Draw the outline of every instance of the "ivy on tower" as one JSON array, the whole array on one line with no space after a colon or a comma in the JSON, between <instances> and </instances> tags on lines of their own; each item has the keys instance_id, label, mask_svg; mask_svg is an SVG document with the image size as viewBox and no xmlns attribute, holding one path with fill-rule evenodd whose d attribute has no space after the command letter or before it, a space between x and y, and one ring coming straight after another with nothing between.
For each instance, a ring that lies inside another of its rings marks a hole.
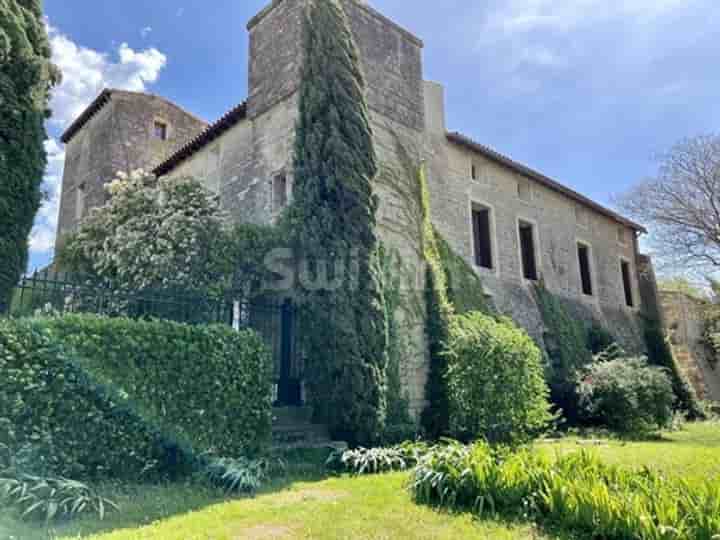
<instances>
[{"instance_id":1,"label":"ivy on tower","mask_svg":"<svg viewBox=\"0 0 720 540\"><path fill-rule=\"evenodd\" d=\"M343 8L337 0L313 0L308 7L305 23L304 59L295 147L293 202L286 215L286 224L294 243L301 275L310 275L315 281L325 276L332 285L325 287L300 282L297 293L299 303L305 310L300 320L309 397L319 420L327 422L333 435L355 444L371 444L380 438L385 423L388 328L378 262L378 242L375 231L377 203L371 186L378 170L365 96L365 83L358 53Z\"/></svg>"}]
</instances>

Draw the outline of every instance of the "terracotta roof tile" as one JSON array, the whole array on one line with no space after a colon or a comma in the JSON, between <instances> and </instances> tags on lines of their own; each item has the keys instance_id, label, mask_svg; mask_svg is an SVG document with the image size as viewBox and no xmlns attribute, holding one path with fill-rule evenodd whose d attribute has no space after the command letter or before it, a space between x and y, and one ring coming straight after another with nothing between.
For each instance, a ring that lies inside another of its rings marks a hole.
<instances>
[{"instance_id":1,"label":"terracotta roof tile","mask_svg":"<svg viewBox=\"0 0 720 540\"><path fill-rule=\"evenodd\" d=\"M235 125L246 118L247 114L247 102L243 102L232 109L225 114L218 120L209 126L195 137L190 140L180 147L161 163L154 168L152 172L157 176L163 176L172 170L183 161L191 156L216 139Z\"/></svg>"}]
</instances>

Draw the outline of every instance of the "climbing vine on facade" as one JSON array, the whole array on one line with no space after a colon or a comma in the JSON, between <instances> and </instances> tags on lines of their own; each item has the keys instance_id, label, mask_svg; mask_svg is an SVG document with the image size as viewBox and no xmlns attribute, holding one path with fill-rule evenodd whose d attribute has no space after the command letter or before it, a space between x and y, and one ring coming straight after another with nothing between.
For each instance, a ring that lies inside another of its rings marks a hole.
<instances>
[{"instance_id":1,"label":"climbing vine on facade","mask_svg":"<svg viewBox=\"0 0 720 540\"><path fill-rule=\"evenodd\" d=\"M333 287L310 287L301 283L296 292L297 300L306 310L301 321L302 344L307 360L307 383L310 400L319 419L328 423L332 434L355 444L371 444L378 440L384 428L386 413L386 375L388 348L388 327L378 260L378 243L375 230L377 202L373 195L372 184L378 170L365 98L365 84L358 55L344 11L336 0L311 2L305 20L304 61L295 147L293 202L284 219L294 245L298 267L312 278L332 277Z\"/></svg>"}]
</instances>

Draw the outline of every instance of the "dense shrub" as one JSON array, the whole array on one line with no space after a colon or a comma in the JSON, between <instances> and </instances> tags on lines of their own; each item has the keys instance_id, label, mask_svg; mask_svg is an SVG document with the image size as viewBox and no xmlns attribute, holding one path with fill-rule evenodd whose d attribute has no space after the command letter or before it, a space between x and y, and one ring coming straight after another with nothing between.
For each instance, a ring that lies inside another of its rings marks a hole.
<instances>
[{"instance_id":1,"label":"dense shrub","mask_svg":"<svg viewBox=\"0 0 720 540\"><path fill-rule=\"evenodd\" d=\"M117 385L136 402L143 416L177 438L186 441L198 451L236 457L257 454L268 440L271 423L271 404L270 357L260 337L251 330L237 332L227 326L191 326L165 321L135 321L121 318L113 319L91 316L69 315L42 320L39 324L48 327L59 341L76 350L83 366L98 379Z\"/></svg>"},{"instance_id":2,"label":"dense shrub","mask_svg":"<svg viewBox=\"0 0 720 540\"><path fill-rule=\"evenodd\" d=\"M76 478L115 476L136 478L164 474L176 475L187 471L194 465L195 457L191 451L168 437L138 414L131 400L111 386L101 384L74 359L71 352L50 335L46 322L0 320L0 442L9 447L9 455L27 455L22 461L24 471Z\"/></svg>"},{"instance_id":3,"label":"dense shrub","mask_svg":"<svg viewBox=\"0 0 720 540\"><path fill-rule=\"evenodd\" d=\"M507 319L499 320L477 312L454 317L445 354L448 359L447 381L449 392L451 430L455 436L465 439L483 437L492 442L512 443L525 441L545 428L552 418L549 412L548 391L544 378L540 351L529 336Z\"/></svg>"},{"instance_id":4,"label":"dense shrub","mask_svg":"<svg viewBox=\"0 0 720 540\"><path fill-rule=\"evenodd\" d=\"M609 331L596 321L595 320L587 331L587 349L594 355L602 354L610 348L617 345L617 342L615 338Z\"/></svg>"},{"instance_id":5,"label":"dense shrub","mask_svg":"<svg viewBox=\"0 0 720 540\"><path fill-rule=\"evenodd\" d=\"M649 366L644 358L622 358L598 363L588 368L580 378L579 389L580 402L588 420L600 423L612 429L627 433L643 432L668 426L672 420L674 396L671 381L664 369Z\"/></svg>"},{"instance_id":6,"label":"dense shrub","mask_svg":"<svg viewBox=\"0 0 720 540\"><path fill-rule=\"evenodd\" d=\"M482 443L467 447L455 443L444 447L437 447L423 456L412 474L411 489L417 502L453 508L469 509L481 516L485 514L530 518L590 537L622 540L632 538L654 540L714 540L720 533L720 480L691 483L678 478L666 477L648 470L638 471L604 464L593 454L581 452L550 458L530 449L515 453L499 452Z\"/></svg>"}]
</instances>

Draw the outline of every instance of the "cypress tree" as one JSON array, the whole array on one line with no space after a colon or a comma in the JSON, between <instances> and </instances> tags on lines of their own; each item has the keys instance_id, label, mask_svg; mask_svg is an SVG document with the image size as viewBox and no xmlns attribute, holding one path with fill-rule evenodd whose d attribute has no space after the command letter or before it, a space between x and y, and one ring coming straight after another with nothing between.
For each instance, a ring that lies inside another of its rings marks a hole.
<instances>
[{"instance_id":1,"label":"cypress tree","mask_svg":"<svg viewBox=\"0 0 720 540\"><path fill-rule=\"evenodd\" d=\"M310 276L319 277L328 266L328 277L337 285L319 289L301 281L297 291L297 298L304 310L300 318L302 346L306 358L307 388L317 419L327 423L333 436L344 439L353 444L372 444L380 438L385 423L388 332L378 259L378 243L375 230L377 201L373 195L372 183L378 171L365 97L365 84L358 53L342 6L335 0L316 0L308 6L305 22L304 68L300 89L299 118L296 129L293 200L286 217L301 268L309 268Z\"/></svg>"},{"instance_id":2,"label":"cypress tree","mask_svg":"<svg viewBox=\"0 0 720 540\"><path fill-rule=\"evenodd\" d=\"M13 289L26 268L28 255L28 237L42 200L41 184L46 164L44 119L49 115L47 108L50 88L60 77L50 62L51 51L42 15L42 4L40 0L0 0L0 313L7 311Z\"/></svg>"}]
</instances>

